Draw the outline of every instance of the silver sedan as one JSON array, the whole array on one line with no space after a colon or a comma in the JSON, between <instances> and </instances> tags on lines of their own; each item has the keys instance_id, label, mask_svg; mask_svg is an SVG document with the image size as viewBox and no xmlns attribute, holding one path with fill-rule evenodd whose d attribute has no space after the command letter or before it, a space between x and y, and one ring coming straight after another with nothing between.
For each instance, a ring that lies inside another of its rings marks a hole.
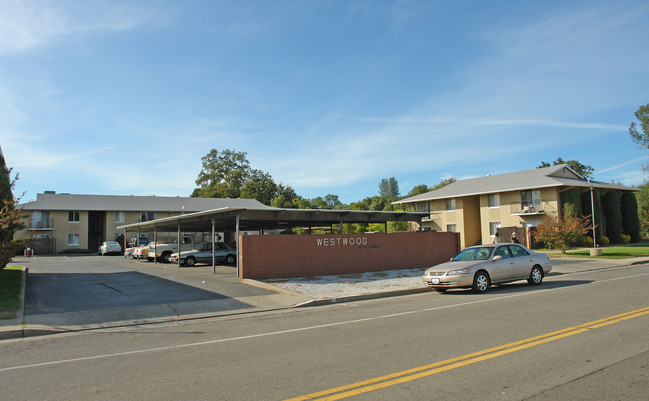
<instances>
[{"instance_id":1,"label":"silver sedan","mask_svg":"<svg viewBox=\"0 0 649 401\"><path fill-rule=\"evenodd\" d=\"M526 279L530 285L540 285L545 275L551 271L552 265L547 255L535 252L519 244L510 243L476 246L467 248L449 261L429 268L425 272L422 278L423 284L438 291L443 292L450 288L472 288L474 292L481 293L487 291L492 284L498 284Z\"/></svg>"}]
</instances>

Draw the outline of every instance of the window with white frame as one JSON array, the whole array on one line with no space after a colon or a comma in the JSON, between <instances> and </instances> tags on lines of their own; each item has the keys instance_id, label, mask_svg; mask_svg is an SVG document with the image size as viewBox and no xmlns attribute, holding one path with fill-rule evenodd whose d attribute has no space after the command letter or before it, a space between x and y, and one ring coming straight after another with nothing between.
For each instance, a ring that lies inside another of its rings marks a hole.
<instances>
[{"instance_id":1,"label":"window with white frame","mask_svg":"<svg viewBox=\"0 0 649 401\"><path fill-rule=\"evenodd\" d=\"M68 246L79 246L80 244L80 239L79 234L68 234Z\"/></svg>"},{"instance_id":2,"label":"window with white frame","mask_svg":"<svg viewBox=\"0 0 649 401\"><path fill-rule=\"evenodd\" d=\"M497 229L501 227L501 223L499 222L491 222L490 224L489 222L490 231L490 235L492 236L496 234L497 230Z\"/></svg>"},{"instance_id":3,"label":"window with white frame","mask_svg":"<svg viewBox=\"0 0 649 401\"><path fill-rule=\"evenodd\" d=\"M144 222L154 220L155 218L155 212L141 212L140 217L140 222Z\"/></svg>"},{"instance_id":4,"label":"window with white frame","mask_svg":"<svg viewBox=\"0 0 649 401\"><path fill-rule=\"evenodd\" d=\"M114 212L114 222L117 223L125 223L126 221L126 212Z\"/></svg>"},{"instance_id":5,"label":"window with white frame","mask_svg":"<svg viewBox=\"0 0 649 401\"><path fill-rule=\"evenodd\" d=\"M446 232L457 232L456 224L449 224L448 223Z\"/></svg>"},{"instance_id":6,"label":"window with white frame","mask_svg":"<svg viewBox=\"0 0 649 401\"><path fill-rule=\"evenodd\" d=\"M80 218L80 212L78 211L69 211L68 221L71 222L79 222Z\"/></svg>"},{"instance_id":7,"label":"window with white frame","mask_svg":"<svg viewBox=\"0 0 649 401\"><path fill-rule=\"evenodd\" d=\"M499 194L492 194L488 196L489 208L496 208L500 207L500 199Z\"/></svg>"},{"instance_id":8,"label":"window with white frame","mask_svg":"<svg viewBox=\"0 0 649 401\"><path fill-rule=\"evenodd\" d=\"M446 199L446 211L455 211L456 209L456 203L455 199Z\"/></svg>"}]
</instances>

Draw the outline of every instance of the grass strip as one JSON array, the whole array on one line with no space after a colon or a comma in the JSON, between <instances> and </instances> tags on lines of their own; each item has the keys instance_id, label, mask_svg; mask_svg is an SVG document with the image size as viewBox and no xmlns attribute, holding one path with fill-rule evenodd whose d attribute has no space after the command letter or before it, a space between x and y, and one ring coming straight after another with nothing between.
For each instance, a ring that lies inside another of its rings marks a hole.
<instances>
[{"instance_id":1,"label":"grass strip","mask_svg":"<svg viewBox=\"0 0 649 401\"><path fill-rule=\"evenodd\" d=\"M620 259L649 256L649 246L644 244L642 245L616 246L608 247L602 247L602 256L591 257L593 258ZM558 253L551 253L550 256L558 257L562 256L579 257L591 258L590 253L590 249L580 249L582 250L568 251L564 254Z\"/></svg>"},{"instance_id":2,"label":"grass strip","mask_svg":"<svg viewBox=\"0 0 649 401\"><path fill-rule=\"evenodd\" d=\"M16 312L20 307L20 296L22 277L22 273L23 267L19 266L8 266L1 270L0 271L0 319L13 319L17 317Z\"/></svg>"}]
</instances>

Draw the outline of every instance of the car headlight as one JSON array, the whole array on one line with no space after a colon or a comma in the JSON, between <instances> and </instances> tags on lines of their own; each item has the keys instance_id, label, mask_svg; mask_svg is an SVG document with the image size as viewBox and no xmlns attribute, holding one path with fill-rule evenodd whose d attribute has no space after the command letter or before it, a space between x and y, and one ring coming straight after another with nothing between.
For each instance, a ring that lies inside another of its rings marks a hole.
<instances>
[{"instance_id":1,"label":"car headlight","mask_svg":"<svg viewBox=\"0 0 649 401\"><path fill-rule=\"evenodd\" d=\"M465 269L452 270L446 273L447 276L455 275L466 274L470 273L470 269L469 268L465 268Z\"/></svg>"}]
</instances>

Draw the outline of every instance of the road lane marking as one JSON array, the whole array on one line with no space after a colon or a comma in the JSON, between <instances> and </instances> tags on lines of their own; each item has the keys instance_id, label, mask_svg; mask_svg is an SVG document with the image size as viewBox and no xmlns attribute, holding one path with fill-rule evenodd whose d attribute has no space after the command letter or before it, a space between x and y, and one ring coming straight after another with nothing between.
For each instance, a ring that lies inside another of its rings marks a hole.
<instances>
[{"instance_id":1,"label":"road lane marking","mask_svg":"<svg viewBox=\"0 0 649 401\"><path fill-rule=\"evenodd\" d=\"M359 382L290 399L286 401L320 400L337 400L369 392L407 382L476 363L565 338L649 314L649 307L644 308L612 316L522 340L434 363L403 371Z\"/></svg>"},{"instance_id":2,"label":"road lane marking","mask_svg":"<svg viewBox=\"0 0 649 401\"><path fill-rule=\"evenodd\" d=\"M105 354L93 355L89 356L36 363L0 368L0 373L10 371L32 368L44 367L62 364L141 354L173 350L192 347L259 338L265 337L340 326L367 322L403 316L425 312L429 312L484 303L504 300L517 297L536 295L565 289L571 287L556 287L558 288L541 289L532 291L479 299L460 303L433 307L417 310L407 311L377 316L324 324L249 335L181 344ZM593 284L598 284L625 279L649 275L649 273L641 273L632 275L607 279L593 282ZM44 339L50 339L50 337L41 337ZM571 273L570 275L575 275L580 273ZM568 275L558 276L558 277L564 277Z\"/></svg>"}]
</instances>

